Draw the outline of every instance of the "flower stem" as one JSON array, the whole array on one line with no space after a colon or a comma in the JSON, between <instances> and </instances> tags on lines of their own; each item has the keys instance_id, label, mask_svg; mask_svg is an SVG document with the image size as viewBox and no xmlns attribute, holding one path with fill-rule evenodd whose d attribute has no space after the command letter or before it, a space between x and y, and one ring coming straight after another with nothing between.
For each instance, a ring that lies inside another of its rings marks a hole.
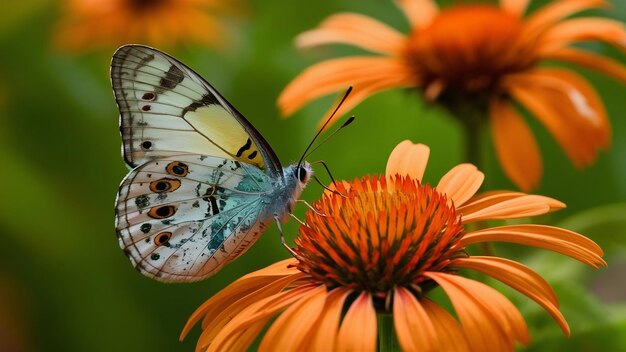
<instances>
[{"instance_id":1,"label":"flower stem","mask_svg":"<svg viewBox=\"0 0 626 352\"><path fill-rule=\"evenodd\" d=\"M465 130L465 161L475 165L479 170L484 169L483 144L486 122L488 118L486 109L482 108L471 102L465 101L457 105L452 111L462 123ZM482 255L495 255L495 250L491 242L484 242L477 245ZM472 223L472 230L478 230L483 227L478 223Z\"/></svg>"},{"instance_id":2,"label":"flower stem","mask_svg":"<svg viewBox=\"0 0 626 352\"><path fill-rule=\"evenodd\" d=\"M379 344L378 347L378 351L382 352L393 351L401 351L397 340L395 334L394 324L393 319L393 315L388 313L378 313L377 316L378 340Z\"/></svg>"}]
</instances>

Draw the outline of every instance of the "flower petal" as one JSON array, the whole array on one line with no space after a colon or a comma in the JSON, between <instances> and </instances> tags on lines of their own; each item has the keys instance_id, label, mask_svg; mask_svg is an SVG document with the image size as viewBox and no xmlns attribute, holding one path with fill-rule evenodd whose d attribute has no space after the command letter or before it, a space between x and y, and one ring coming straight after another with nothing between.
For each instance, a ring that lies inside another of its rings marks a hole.
<instances>
[{"instance_id":1,"label":"flower petal","mask_svg":"<svg viewBox=\"0 0 626 352\"><path fill-rule=\"evenodd\" d=\"M432 279L438 283L449 297L462 324L467 337L473 349L481 351L493 350L498 351L513 350L516 339L526 346L530 340L526 325L519 312L508 299L494 289L482 283L459 276L437 272L425 272L424 275Z\"/></svg>"},{"instance_id":2,"label":"flower petal","mask_svg":"<svg viewBox=\"0 0 626 352\"><path fill-rule=\"evenodd\" d=\"M465 215L469 215L476 212L491 206L496 205L504 201L527 196L527 195L521 192L503 191L490 191L488 192L484 192L473 197L465 204L457 208L458 212ZM565 204L551 198L544 197L543 201L549 208L550 212L564 208Z\"/></svg>"},{"instance_id":3,"label":"flower petal","mask_svg":"<svg viewBox=\"0 0 626 352\"><path fill-rule=\"evenodd\" d=\"M242 277L219 292L204 303L192 314L182 331L180 337L182 341L194 325L204 316L203 329L207 326L209 322L218 321L217 317L223 312L225 307L227 307L248 295L255 295L254 301L262 298L265 293L270 295L302 276L297 268L289 266L297 262L295 259L291 258L271 265L265 268L256 271Z\"/></svg>"},{"instance_id":4,"label":"flower petal","mask_svg":"<svg viewBox=\"0 0 626 352\"><path fill-rule=\"evenodd\" d=\"M459 245L464 247L474 243L497 241L517 243L546 249L566 255L596 268L600 265L606 266L606 262L601 257L603 253L600 247L588 238L577 233L556 227L541 225L508 225L480 230L465 234L461 239Z\"/></svg>"},{"instance_id":5,"label":"flower petal","mask_svg":"<svg viewBox=\"0 0 626 352\"><path fill-rule=\"evenodd\" d=\"M413 78L403 75L397 75L395 76L390 76L373 81L364 81L363 84L357 84L353 85L353 91L344 101L339 108L331 107L320 121L318 125L320 129L336 109L337 110L334 116L326 126L326 128L330 127L335 122L359 104L364 100L373 95L382 91L393 88L405 88L414 86Z\"/></svg>"},{"instance_id":6,"label":"flower petal","mask_svg":"<svg viewBox=\"0 0 626 352\"><path fill-rule=\"evenodd\" d=\"M595 159L598 150L606 147L610 142L610 129L604 108L600 99L591 86L579 76L567 70L544 68L508 76L505 81L512 96L535 115L550 131L577 167L581 167L591 164Z\"/></svg>"},{"instance_id":7,"label":"flower petal","mask_svg":"<svg viewBox=\"0 0 626 352\"><path fill-rule=\"evenodd\" d=\"M324 44L337 43L350 44L368 50L375 52L392 55L397 55L404 47L406 39L403 35L394 29L383 23L370 17L353 13L341 13L330 16L321 23L318 28L300 34L296 39L296 45L299 47L310 47Z\"/></svg>"},{"instance_id":8,"label":"flower petal","mask_svg":"<svg viewBox=\"0 0 626 352\"><path fill-rule=\"evenodd\" d=\"M413 295L406 289L402 287L396 287L394 291L393 310L393 316L396 335L402 349L406 351L433 351L437 349L437 337L435 329L426 312L422 306Z\"/></svg>"},{"instance_id":9,"label":"flower petal","mask_svg":"<svg viewBox=\"0 0 626 352\"><path fill-rule=\"evenodd\" d=\"M496 201L499 197L492 199L469 203L467 207L462 207L458 208L458 212L462 215L463 222L466 223L485 220L502 220L527 217L545 214L558 208L557 204L562 205L561 208L566 205L551 198L537 195L524 195L516 196L506 200Z\"/></svg>"},{"instance_id":10,"label":"flower petal","mask_svg":"<svg viewBox=\"0 0 626 352\"><path fill-rule=\"evenodd\" d=\"M562 48L543 55L543 59L550 59L563 61L578 65L588 69L596 71L624 82L626 82L626 66L615 60L589 52L571 48Z\"/></svg>"},{"instance_id":11,"label":"flower petal","mask_svg":"<svg viewBox=\"0 0 626 352\"><path fill-rule=\"evenodd\" d=\"M398 7L402 10L409 21L413 30L422 29L428 26L439 12L437 4L432 0L395 0Z\"/></svg>"},{"instance_id":12,"label":"flower petal","mask_svg":"<svg viewBox=\"0 0 626 352\"><path fill-rule=\"evenodd\" d=\"M323 310L328 292L323 284L312 291L310 296L305 299L301 299L293 304L277 318L268 330L262 340L258 350L261 351L294 351L301 350L304 346L302 344L306 337L306 332L310 330Z\"/></svg>"},{"instance_id":13,"label":"flower petal","mask_svg":"<svg viewBox=\"0 0 626 352\"><path fill-rule=\"evenodd\" d=\"M256 302L250 305L234 316L232 318L209 343L207 351L215 351L232 350L237 346L245 350L254 340L267 321L273 317L276 313L300 300L306 300L318 292L319 286L313 285L302 286L267 297ZM251 334L246 332L251 328L257 333ZM200 347L200 342L206 330L198 341L198 347Z\"/></svg>"},{"instance_id":14,"label":"flower petal","mask_svg":"<svg viewBox=\"0 0 626 352\"><path fill-rule=\"evenodd\" d=\"M436 335L438 339L438 351L448 351L463 352L470 351L465 334L458 321L445 310L427 298L422 298L420 302L426 312L436 331Z\"/></svg>"},{"instance_id":15,"label":"flower petal","mask_svg":"<svg viewBox=\"0 0 626 352\"><path fill-rule=\"evenodd\" d=\"M490 120L495 147L499 161L504 171L511 180L523 191L527 191L538 186L542 172L541 158L537 144L532 134L532 132L519 114L511 104L501 99L492 99L490 106Z\"/></svg>"},{"instance_id":16,"label":"flower petal","mask_svg":"<svg viewBox=\"0 0 626 352\"><path fill-rule=\"evenodd\" d=\"M589 9L596 8L607 7L608 3L603 0L571 0L567 1L557 1L549 4L530 15L524 23L524 35L527 40L539 34L552 25L562 19L572 14Z\"/></svg>"},{"instance_id":17,"label":"flower petal","mask_svg":"<svg viewBox=\"0 0 626 352\"><path fill-rule=\"evenodd\" d=\"M421 182L424 173L427 165L430 151L429 147L423 144L415 144L408 140L404 140L394 148L389 157L386 168L386 176L391 177L397 174L404 175Z\"/></svg>"},{"instance_id":18,"label":"flower petal","mask_svg":"<svg viewBox=\"0 0 626 352\"><path fill-rule=\"evenodd\" d=\"M555 293L551 286L539 275L527 267L517 262L502 258L495 257L475 256L468 258L458 258L453 260L450 265L454 267L470 269L482 272L512 287L535 301L549 313L559 325L567 337L570 333L568 325L565 319L558 309L558 301Z\"/></svg>"},{"instance_id":19,"label":"flower petal","mask_svg":"<svg viewBox=\"0 0 626 352\"><path fill-rule=\"evenodd\" d=\"M376 312L373 303L372 296L366 292L362 292L359 296L351 305L346 314L341 324L336 342L335 350L342 351L376 351L377 334L377 330Z\"/></svg>"},{"instance_id":20,"label":"flower petal","mask_svg":"<svg viewBox=\"0 0 626 352\"><path fill-rule=\"evenodd\" d=\"M400 60L393 58L371 57L348 57L329 60L316 64L306 69L291 82L287 86L280 95L278 99L278 105L283 115L290 115L305 104L319 97L353 86L355 91L348 99L353 99L358 94L362 95L367 88L370 96L373 87L379 86L381 81L386 82L382 87L396 85L401 87L408 85L413 79L410 74L408 66ZM360 97L361 101L366 97Z\"/></svg>"},{"instance_id":21,"label":"flower petal","mask_svg":"<svg viewBox=\"0 0 626 352\"><path fill-rule=\"evenodd\" d=\"M477 169L473 164L460 164L453 168L442 177L436 188L440 192L446 194L454 203L457 207L462 205L476 193L480 187L484 179L484 174Z\"/></svg>"},{"instance_id":22,"label":"flower petal","mask_svg":"<svg viewBox=\"0 0 626 352\"><path fill-rule=\"evenodd\" d=\"M558 23L547 30L540 38L538 45L539 55L543 56L555 50L563 48L577 41L603 41L626 50L626 26L621 22L605 18L592 18L586 17L572 19Z\"/></svg>"},{"instance_id":23,"label":"flower petal","mask_svg":"<svg viewBox=\"0 0 626 352\"><path fill-rule=\"evenodd\" d=\"M521 17L526 10L528 6L529 0L500 0L500 6L504 11L517 17Z\"/></svg>"},{"instance_id":24,"label":"flower petal","mask_svg":"<svg viewBox=\"0 0 626 352\"><path fill-rule=\"evenodd\" d=\"M335 346L338 333L340 320L345 301L352 290L340 287L328 292L324 308L322 310L319 318L306 340L305 346L309 346L312 351L332 351Z\"/></svg>"}]
</instances>

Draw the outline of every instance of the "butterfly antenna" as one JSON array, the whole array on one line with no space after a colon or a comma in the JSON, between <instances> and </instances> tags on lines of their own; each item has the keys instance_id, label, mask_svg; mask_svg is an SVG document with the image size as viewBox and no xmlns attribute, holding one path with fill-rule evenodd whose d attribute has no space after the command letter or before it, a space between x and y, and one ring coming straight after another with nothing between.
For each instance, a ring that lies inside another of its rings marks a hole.
<instances>
[{"instance_id":1,"label":"butterfly antenna","mask_svg":"<svg viewBox=\"0 0 626 352\"><path fill-rule=\"evenodd\" d=\"M322 145L326 142L338 132L342 129L350 124L355 120L355 116L354 115L349 118L338 128L333 132L330 134L315 147L308 152L303 158L303 159L314 152L315 151Z\"/></svg>"},{"instance_id":2,"label":"butterfly antenna","mask_svg":"<svg viewBox=\"0 0 626 352\"><path fill-rule=\"evenodd\" d=\"M339 109L346 100L351 92L352 90L352 86L350 86L347 90L343 97L333 112L330 116L325 122L313 138L303 153L297 165L297 170L301 166L302 162L315 141L323 131L333 118Z\"/></svg>"}]
</instances>

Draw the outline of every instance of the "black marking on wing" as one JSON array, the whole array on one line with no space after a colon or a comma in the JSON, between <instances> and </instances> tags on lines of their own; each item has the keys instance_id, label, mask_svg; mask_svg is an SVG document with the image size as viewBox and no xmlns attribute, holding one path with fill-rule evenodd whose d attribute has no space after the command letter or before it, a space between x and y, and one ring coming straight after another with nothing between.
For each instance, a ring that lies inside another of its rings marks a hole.
<instances>
[{"instance_id":1,"label":"black marking on wing","mask_svg":"<svg viewBox=\"0 0 626 352\"><path fill-rule=\"evenodd\" d=\"M184 80L185 76L182 70L175 65L171 65L169 69L166 73L165 77L161 78L159 83L161 88L165 88L169 90L173 89L180 83Z\"/></svg>"},{"instance_id":2,"label":"black marking on wing","mask_svg":"<svg viewBox=\"0 0 626 352\"><path fill-rule=\"evenodd\" d=\"M240 148L236 154L237 157L241 157L244 151L250 149L252 143L250 138L248 138L246 144ZM256 154L256 151L255 152Z\"/></svg>"},{"instance_id":3,"label":"black marking on wing","mask_svg":"<svg viewBox=\"0 0 626 352\"><path fill-rule=\"evenodd\" d=\"M255 151L253 151L249 156L248 154L248 159L252 160L256 157L257 153L256 149Z\"/></svg>"},{"instance_id":4,"label":"black marking on wing","mask_svg":"<svg viewBox=\"0 0 626 352\"><path fill-rule=\"evenodd\" d=\"M191 111L195 111L199 108L203 106L214 105L219 105L219 101L215 98L215 96L209 93L204 95L200 101L195 101L193 102L182 110L182 116L184 116L187 112Z\"/></svg>"},{"instance_id":5,"label":"black marking on wing","mask_svg":"<svg viewBox=\"0 0 626 352\"><path fill-rule=\"evenodd\" d=\"M155 55L154 54L150 54L142 58L141 59L136 68L137 69L138 69L146 65L147 65L147 63L155 59ZM136 74L135 75L136 77Z\"/></svg>"}]
</instances>

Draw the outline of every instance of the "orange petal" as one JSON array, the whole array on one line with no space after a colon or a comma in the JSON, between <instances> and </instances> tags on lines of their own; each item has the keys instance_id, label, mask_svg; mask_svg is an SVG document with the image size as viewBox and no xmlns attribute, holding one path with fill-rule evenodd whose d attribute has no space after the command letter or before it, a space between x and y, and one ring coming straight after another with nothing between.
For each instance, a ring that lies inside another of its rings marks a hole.
<instances>
[{"instance_id":1,"label":"orange petal","mask_svg":"<svg viewBox=\"0 0 626 352\"><path fill-rule=\"evenodd\" d=\"M626 50L626 26L621 22L605 18L590 18L586 17L572 19L556 24L547 30L540 38L538 45L539 55L543 56L557 49L563 48L577 41L603 41Z\"/></svg>"},{"instance_id":2,"label":"orange petal","mask_svg":"<svg viewBox=\"0 0 626 352\"><path fill-rule=\"evenodd\" d=\"M480 187L484 179L484 174L477 169L473 164L460 164L453 168L442 177L436 188L440 192L446 194L450 200L452 200L457 207L462 205L476 193Z\"/></svg>"},{"instance_id":3,"label":"orange petal","mask_svg":"<svg viewBox=\"0 0 626 352\"><path fill-rule=\"evenodd\" d=\"M601 257L603 253L600 247L588 238L577 233L560 228L542 225L508 225L480 230L465 234L460 241L460 246L466 246L470 244L484 242L497 241L517 243L546 249L566 255L596 268L600 265L606 266L606 262Z\"/></svg>"},{"instance_id":4,"label":"orange petal","mask_svg":"<svg viewBox=\"0 0 626 352\"><path fill-rule=\"evenodd\" d=\"M500 0L500 6L504 11L517 17L522 17L528 6L529 0Z\"/></svg>"},{"instance_id":5,"label":"orange petal","mask_svg":"<svg viewBox=\"0 0 626 352\"><path fill-rule=\"evenodd\" d=\"M271 288L267 292L263 289L269 286L280 288L301 277L300 272L295 266L289 266L296 263L295 259L291 258L279 262L244 276L239 279L225 288L201 305L191 316L183 329L180 336L180 340L184 339L192 327L205 316L205 323L203 323L203 329L208 321L214 321L223 312L225 308L236 302L240 299L250 294L257 294L256 299L262 298L265 292L271 295L276 290Z\"/></svg>"},{"instance_id":6,"label":"orange petal","mask_svg":"<svg viewBox=\"0 0 626 352\"><path fill-rule=\"evenodd\" d=\"M232 304L221 306L217 314L206 314L202 323L203 332L199 344L210 343L214 338L233 317L254 303L260 300L277 294L283 290L294 281L295 277L284 277L277 280L270 284L244 296L238 299ZM237 293L232 296L237 299L241 294ZM243 293L247 293L245 290ZM302 275L297 276L302 277Z\"/></svg>"},{"instance_id":7,"label":"orange petal","mask_svg":"<svg viewBox=\"0 0 626 352\"><path fill-rule=\"evenodd\" d=\"M439 12L437 5L433 0L395 0L398 7L404 12L405 16L409 19L412 29L422 29L428 26Z\"/></svg>"},{"instance_id":8,"label":"orange petal","mask_svg":"<svg viewBox=\"0 0 626 352\"><path fill-rule=\"evenodd\" d=\"M465 352L470 350L463 330L455 318L450 315L449 313L427 298L422 298L420 302L426 312L436 331L436 335L438 339L438 351L448 351Z\"/></svg>"},{"instance_id":9,"label":"orange petal","mask_svg":"<svg viewBox=\"0 0 626 352\"><path fill-rule=\"evenodd\" d=\"M331 16L324 20L318 28L300 34L296 39L296 45L299 47L310 47L324 44L337 43L350 44L370 51L393 55L399 54L404 47L406 39L403 35L394 29L383 23L370 17L358 14L350 13L339 13Z\"/></svg>"},{"instance_id":10,"label":"orange petal","mask_svg":"<svg viewBox=\"0 0 626 352\"><path fill-rule=\"evenodd\" d=\"M538 147L530 129L523 119L510 103L500 99L493 99L490 104L489 112L493 138L498 159L504 171L511 180L523 191L527 191L538 186L541 177L542 171L541 159Z\"/></svg>"},{"instance_id":11,"label":"orange petal","mask_svg":"<svg viewBox=\"0 0 626 352\"><path fill-rule=\"evenodd\" d=\"M341 324L336 342L335 350L342 351L376 351L377 333L377 329L376 312L373 303L372 296L368 293L363 291L359 296L351 305L346 314Z\"/></svg>"},{"instance_id":12,"label":"orange petal","mask_svg":"<svg viewBox=\"0 0 626 352\"><path fill-rule=\"evenodd\" d=\"M589 69L594 70L624 82L626 82L626 67L618 61L600 55L585 51L571 48L564 48L544 54L543 58L563 61L578 65Z\"/></svg>"},{"instance_id":13,"label":"orange petal","mask_svg":"<svg viewBox=\"0 0 626 352\"><path fill-rule=\"evenodd\" d=\"M312 351L331 351L334 349L339 329L339 324L344 304L347 297L353 290L340 287L335 289L328 293L325 305L322 310L319 318L312 330L304 346L309 346Z\"/></svg>"},{"instance_id":14,"label":"orange petal","mask_svg":"<svg viewBox=\"0 0 626 352\"><path fill-rule=\"evenodd\" d=\"M307 333L313 326L323 310L327 295L327 291L325 286L322 285L312 291L310 296L306 299L302 299L296 302L292 305L275 320L264 336L258 349L260 351L293 351L302 350L305 346L301 343L306 339Z\"/></svg>"},{"instance_id":15,"label":"orange petal","mask_svg":"<svg viewBox=\"0 0 626 352\"><path fill-rule=\"evenodd\" d=\"M208 351L214 351L233 350L234 346L243 347L244 351L254 341L256 335L245 334L247 330L253 328L259 333L258 326L263 327L265 323L281 310L301 300L306 300L318 292L319 286L311 285L297 287L288 291L284 291L269 297L260 300L250 305L234 316L219 332L212 340L208 341L203 340L204 332L201 336L198 343L198 348L202 340Z\"/></svg>"},{"instance_id":16,"label":"orange petal","mask_svg":"<svg viewBox=\"0 0 626 352\"><path fill-rule=\"evenodd\" d=\"M429 147L423 144L415 144L408 140L404 140L395 147L391 153L388 160L385 174L389 177L397 174L400 175L405 175L412 179L421 181L426 168L430 152Z\"/></svg>"},{"instance_id":17,"label":"orange petal","mask_svg":"<svg viewBox=\"0 0 626 352\"><path fill-rule=\"evenodd\" d=\"M532 299L545 309L554 319L559 325L565 334L569 337L570 331L568 325L565 319L558 309L558 301L555 293L551 286L539 275L527 267L517 262L502 258L494 257L473 256L469 258L462 258L454 259L451 263L451 267L465 268L479 271L499 280L517 290Z\"/></svg>"},{"instance_id":18,"label":"orange petal","mask_svg":"<svg viewBox=\"0 0 626 352\"><path fill-rule=\"evenodd\" d=\"M525 40L529 40L542 32L553 24L570 15L578 12L594 8L608 7L608 2L601 0L570 0L566 1L555 1L536 11L528 17L524 24L524 32Z\"/></svg>"},{"instance_id":19,"label":"orange petal","mask_svg":"<svg viewBox=\"0 0 626 352\"><path fill-rule=\"evenodd\" d=\"M514 350L516 339L526 346L530 340L526 325L519 312L508 299L494 289L482 283L459 276L437 272L425 272L424 275L432 279L438 283L449 297L460 320L472 348L481 351L507 351Z\"/></svg>"},{"instance_id":20,"label":"orange petal","mask_svg":"<svg viewBox=\"0 0 626 352\"><path fill-rule=\"evenodd\" d=\"M484 192L473 197L465 204L456 209L462 214L470 214L480 210L514 198L524 197L528 195L521 192L503 191L490 191L488 192ZM546 197L544 200L546 205L553 211L561 209L565 207L565 204L556 200Z\"/></svg>"},{"instance_id":21,"label":"orange petal","mask_svg":"<svg viewBox=\"0 0 626 352\"><path fill-rule=\"evenodd\" d=\"M354 92L348 99L354 99L355 95L360 94L365 86L377 86L383 79L388 86L391 82L398 81L397 86L404 86L401 82L408 81L412 79L408 66L399 59L375 57L348 57L329 60L316 64L306 69L291 82L287 86L280 95L278 99L278 105L283 115L290 115L305 104L317 98L337 91L346 89L350 86L354 86Z\"/></svg>"},{"instance_id":22,"label":"orange petal","mask_svg":"<svg viewBox=\"0 0 626 352\"><path fill-rule=\"evenodd\" d=\"M512 75L506 78L505 83L513 97L534 114L551 132L576 166L581 167L591 164L595 159L598 150L607 146L610 142L610 128L602 102L593 89L584 79L570 71L559 69L549 69L545 68L532 70L525 73Z\"/></svg>"},{"instance_id":23,"label":"orange petal","mask_svg":"<svg viewBox=\"0 0 626 352\"><path fill-rule=\"evenodd\" d=\"M334 116L325 127L328 128L334 123L364 100L373 95L382 91L393 88L405 88L414 86L414 83L411 77L404 75L397 75L395 76L390 76L373 81L365 81L361 84L357 84L353 85L353 91L340 107L337 110ZM331 107L320 121L317 127L321 128L335 110L335 106Z\"/></svg>"},{"instance_id":24,"label":"orange petal","mask_svg":"<svg viewBox=\"0 0 626 352\"><path fill-rule=\"evenodd\" d=\"M464 223L486 220L501 220L528 217L544 214L558 208L557 204L562 205L561 208L566 205L551 198L537 195L524 195L497 202L488 201L490 202L469 203L470 207L464 208L464 207L457 209L461 214Z\"/></svg>"},{"instance_id":25,"label":"orange petal","mask_svg":"<svg viewBox=\"0 0 626 352\"><path fill-rule=\"evenodd\" d=\"M394 291L393 310L393 316L396 335L402 349L406 351L432 351L436 350L437 344L437 336L433 325L424 309L414 296L406 289L402 287L396 287Z\"/></svg>"}]
</instances>

